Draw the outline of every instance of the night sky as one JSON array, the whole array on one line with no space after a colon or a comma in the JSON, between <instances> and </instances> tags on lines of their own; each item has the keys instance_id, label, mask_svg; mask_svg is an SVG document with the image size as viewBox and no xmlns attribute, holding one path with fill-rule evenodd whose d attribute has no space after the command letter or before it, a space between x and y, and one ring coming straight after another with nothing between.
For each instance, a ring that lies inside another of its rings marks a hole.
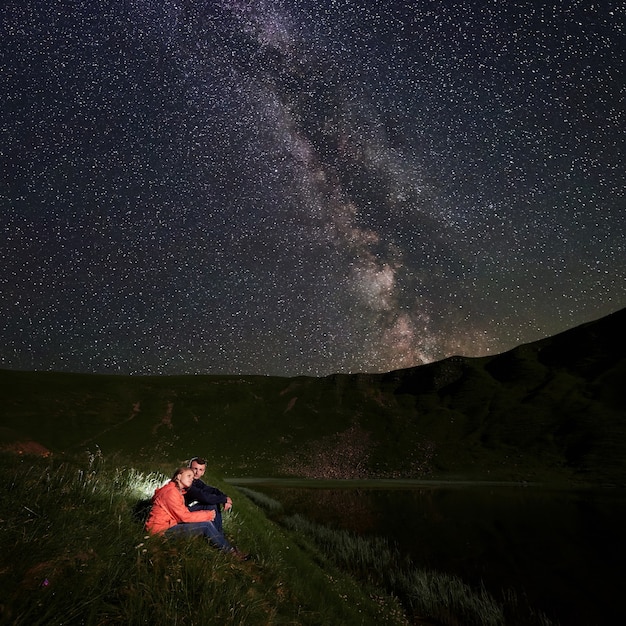
<instances>
[{"instance_id":1,"label":"night sky","mask_svg":"<svg viewBox=\"0 0 626 626\"><path fill-rule=\"evenodd\" d=\"M459 355L475 356L498 353L601 317L626 306L625 92L626 2L559 1L225 0L3 0L0 6L0 156L0 368L130 374L216 374L325 375L336 372L383 372Z\"/></svg>"}]
</instances>

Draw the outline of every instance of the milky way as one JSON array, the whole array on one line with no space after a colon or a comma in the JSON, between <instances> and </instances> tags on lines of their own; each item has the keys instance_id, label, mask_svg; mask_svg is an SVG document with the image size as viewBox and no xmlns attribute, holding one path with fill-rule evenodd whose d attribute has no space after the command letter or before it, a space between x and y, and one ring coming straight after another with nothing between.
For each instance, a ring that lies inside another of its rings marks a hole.
<instances>
[{"instance_id":1,"label":"milky way","mask_svg":"<svg viewBox=\"0 0 626 626\"><path fill-rule=\"evenodd\" d=\"M626 3L620 2L317 0L252 1L130 0L75 2L4 0L1 9L0 73L2 77L0 227L0 368L132 374L206 373L292 375L390 371L459 354L471 356L499 353L626 307L625 95Z\"/></svg>"}]
</instances>

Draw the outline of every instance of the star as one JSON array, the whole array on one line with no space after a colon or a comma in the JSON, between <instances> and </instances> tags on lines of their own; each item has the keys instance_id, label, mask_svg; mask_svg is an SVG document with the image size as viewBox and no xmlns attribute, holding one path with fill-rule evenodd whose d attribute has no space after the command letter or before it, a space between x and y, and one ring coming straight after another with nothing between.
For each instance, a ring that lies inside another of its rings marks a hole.
<instances>
[{"instance_id":1,"label":"star","mask_svg":"<svg viewBox=\"0 0 626 626\"><path fill-rule=\"evenodd\" d=\"M2 74L0 228L4 239L0 252L0 368L131 374L249 374L322 376L338 372L385 372L462 354L470 357L501 352L611 313L626 306L623 71L626 46L624 6L618 2L530 5L521 1L467 3L318 0L241 2L237 0L94 3L79 0L70 7L41 0L10 0L1 9L3 40L0 64Z\"/></svg>"}]
</instances>

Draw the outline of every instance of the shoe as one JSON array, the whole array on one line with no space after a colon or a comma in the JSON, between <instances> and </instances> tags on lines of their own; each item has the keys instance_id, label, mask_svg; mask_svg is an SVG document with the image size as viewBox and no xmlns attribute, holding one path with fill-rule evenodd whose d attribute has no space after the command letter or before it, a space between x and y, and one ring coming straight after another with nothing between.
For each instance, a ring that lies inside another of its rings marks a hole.
<instances>
[{"instance_id":1,"label":"shoe","mask_svg":"<svg viewBox=\"0 0 626 626\"><path fill-rule=\"evenodd\" d=\"M241 561L246 561L250 560L251 556L250 554L244 553L237 549L238 548L233 547L229 552L231 554L236 558Z\"/></svg>"}]
</instances>

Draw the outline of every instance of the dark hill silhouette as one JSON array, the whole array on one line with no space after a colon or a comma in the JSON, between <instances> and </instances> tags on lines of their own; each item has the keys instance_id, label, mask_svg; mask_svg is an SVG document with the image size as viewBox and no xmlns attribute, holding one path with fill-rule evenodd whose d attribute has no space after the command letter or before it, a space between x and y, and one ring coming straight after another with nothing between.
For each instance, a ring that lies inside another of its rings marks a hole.
<instances>
[{"instance_id":1,"label":"dark hill silhouette","mask_svg":"<svg viewBox=\"0 0 626 626\"><path fill-rule=\"evenodd\" d=\"M442 421L448 417L463 425L457 441L469 447L478 445L487 449L510 449L507 462L514 466L531 458L555 468L559 466L572 470L580 477L622 482L626 479L626 339L623 329L626 321L626 309L535 343L523 345L500 355L475 359L455 357L421 367L388 374L387 378L396 382L395 393L414 396L417 413L437 413Z\"/></svg>"},{"instance_id":2,"label":"dark hill silhouette","mask_svg":"<svg viewBox=\"0 0 626 626\"><path fill-rule=\"evenodd\" d=\"M535 343L523 345L500 355L476 358L452 357L436 363L382 374L333 375L328 377L200 376L133 377L33 372L0 371L3 402L0 420L0 447L58 452L93 452L97 445L105 455L115 452L170 464L194 454L209 455L216 470L232 476L295 476L325 478L431 478L547 481L569 479L615 484L626 484L626 339L622 330L626 324L626 309Z\"/></svg>"}]
</instances>

